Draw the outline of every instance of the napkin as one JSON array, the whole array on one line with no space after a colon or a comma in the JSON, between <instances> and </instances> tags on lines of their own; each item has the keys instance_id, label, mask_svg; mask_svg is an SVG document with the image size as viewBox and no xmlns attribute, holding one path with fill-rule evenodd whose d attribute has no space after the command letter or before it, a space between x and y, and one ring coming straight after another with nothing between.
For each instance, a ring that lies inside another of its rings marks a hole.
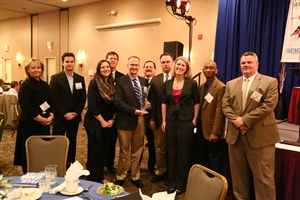
<instances>
[{"instance_id":1,"label":"napkin","mask_svg":"<svg viewBox=\"0 0 300 200\"><path fill-rule=\"evenodd\" d=\"M139 189L139 193L142 199L143 200L174 200L176 195L176 192L172 193L173 194L168 194L166 191L162 192L154 193L152 196L152 198L142 194L141 189Z\"/></svg>"},{"instance_id":2,"label":"napkin","mask_svg":"<svg viewBox=\"0 0 300 200\"><path fill-rule=\"evenodd\" d=\"M84 170L82 165L77 161L74 162L74 163L70 165L70 166L66 172L66 177L71 178L71 177L76 179L77 177L77 180L80 176L84 175L86 176L90 174L91 173L87 170Z\"/></svg>"},{"instance_id":3,"label":"napkin","mask_svg":"<svg viewBox=\"0 0 300 200\"><path fill-rule=\"evenodd\" d=\"M68 169L66 172L65 179L69 181L78 180L80 176L84 175L86 176L90 174L91 173L87 170L84 170L82 165L77 161L75 161ZM66 182L63 182L63 183L54 188L49 191L50 194L55 194L59 191L60 191L66 187Z\"/></svg>"},{"instance_id":4,"label":"napkin","mask_svg":"<svg viewBox=\"0 0 300 200\"><path fill-rule=\"evenodd\" d=\"M66 186L66 182L63 182L63 183L54 188L53 188L50 190L49 191L50 194L55 194L59 191L63 190Z\"/></svg>"}]
</instances>

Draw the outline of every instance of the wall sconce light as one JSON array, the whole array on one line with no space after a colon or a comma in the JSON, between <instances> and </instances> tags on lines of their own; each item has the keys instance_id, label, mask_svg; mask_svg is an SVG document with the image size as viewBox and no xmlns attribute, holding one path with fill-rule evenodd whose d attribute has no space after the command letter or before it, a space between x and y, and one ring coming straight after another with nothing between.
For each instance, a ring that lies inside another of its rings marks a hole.
<instances>
[{"instance_id":1,"label":"wall sconce light","mask_svg":"<svg viewBox=\"0 0 300 200\"><path fill-rule=\"evenodd\" d=\"M116 10L112 10L106 14L109 16L116 16L117 15L117 11Z\"/></svg>"},{"instance_id":2,"label":"wall sconce light","mask_svg":"<svg viewBox=\"0 0 300 200\"><path fill-rule=\"evenodd\" d=\"M83 49L79 49L78 51L77 58L77 62L79 67L83 67L83 63L85 59L85 51Z\"/></svg>"},{"instance_id":3,"label":"wall sconce light","mask_svg":"<svg viewBox=\"0 0 300 200\"><path fill-rule=\"evenodd\" d=\"M22 57L21 52L17 52L16 59L19 67L20 66L21 66L22 61Z\"/></svg>"},{"instance_id":4,"label":"wall sconce light","mask_svg":"<svg viewBox=\"0 0 300 200\"><path fill-rule=\"evenodd\" d=\"M53 42L49 41L46 43L46 49L50 50L53 49Z\"/></svg>"}]
</instances>

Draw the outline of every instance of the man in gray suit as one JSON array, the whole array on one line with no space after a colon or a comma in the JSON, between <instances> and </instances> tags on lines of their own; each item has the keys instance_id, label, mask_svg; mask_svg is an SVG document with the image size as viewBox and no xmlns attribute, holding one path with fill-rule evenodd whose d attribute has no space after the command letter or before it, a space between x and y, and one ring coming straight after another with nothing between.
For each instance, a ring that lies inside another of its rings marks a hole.
<instances>
[{"instance_id":1,"label":"man in gray suit","mask_svg":"<svg viewBox=\"0 0 300 200\"><path fill-rule=\"evenodd\" d=\"M149 180L153 183L159 182L159 181L163 180L165 174L167 169L166 158L166 133L162 131L161 127L162 121L161 109L162 101L163 85L166 80L170 80L172 78L170 73L174 62L172 54L169 53L165 53L160 56L160 60L163 73L157 75L157 76L153 77L151 83L148 98L151 103L150 118L150 126L154 131L155 157L156 162L155 165L155 175Z\"/></svg>"},{"instance_id":2,"label":"man in gray suit","mask_svg":"<svg viewBox=\"0 0 300 200\"><path fill-rule=\"evenodd\" d=\"M241 69L243 76L227 82L224 96L222 102L223 112L228 119L228 123L226 139L229 147L230 166L232 177L234 194L237 199L276 200L274 176L275 160L275 143L279 142L280 138L275 118L274 111L278 101L278 81L274 78L267 76L258 73L259 62L256 54L252 52L247 52L242 55L240 62ZM255 197L250 193L250 186L253 178L254 183Z\"/></svg>"},{"instance_id":3,"label":"man in gray suit","mask_svg":"<svg viewBox=\"0 0 300 200\"><path fill-rule=\"evenodd\" d=\"M144 143L145 125L144 115L148 113L142 110L143 104L143 88L148 86L148 82L145 78L138 76L138 71L140 67L140 59L136 56L131 56L128 60L127 66L129 71L128 74L118 79L116 83L116 89L114 102L118 110L116 121L116 126L118 130L118 135L120 147L119 161L116 176L118 185L123 185L125 179L129 168L131 169L131 175L132 179L131 181L137 188L142 188L143 184L140 180L140 160L143 150ZM150 103L146 102L146 109L150 109Z\"/></svg>"}]
</instances>

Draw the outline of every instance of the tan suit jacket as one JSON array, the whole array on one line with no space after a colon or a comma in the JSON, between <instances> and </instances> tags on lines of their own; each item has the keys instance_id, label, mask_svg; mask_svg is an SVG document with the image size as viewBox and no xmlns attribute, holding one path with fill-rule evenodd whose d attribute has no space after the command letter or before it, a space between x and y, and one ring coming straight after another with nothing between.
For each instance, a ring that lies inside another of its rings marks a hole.
<instances>
[{"instance_id":1,"label":"tan suit jacket","mask_svg":"<svg viewBox=\"0 0 300 200\"><path fill-rule=\"evenodd\" d=\"M225 93L222 102L223 111L225 115L228 119L228 123L226 139L227 143L231 145L235 143L238 137L240 130L236 128L232 122L239 116L242 116L243 120L248 127L249 128L246 135L250 144L253 148L258 148L274 144L280 141L280 138L275 118L274 110L277 104L278 100L278 87L277 89L278 82L276 79L268 76L262 75L258 73L254 79L252 84L248 92L246 103L244 112L242 109L242 87L243 81L242 77L237 78L228 82L227 81ZM253 100L251 97L255 91L262 95L258 101Z\"/></svg>"},{"instance_id":2,"label":"tan suit jacket","mask_svg":"<svg viewBox=\"0 0 300 200\"><path fill-rule=\"evenodd\" d=\"M211 133L217 135L219 139L223 138L224 136L224 120L225 118L223 114L222 107L222 99L224 94L225 88L225 84L220 81L216 78L215 78L210 87L208 92L213 98L211 102L210 103L206 100L204 98L204 101L201 109L202 109L201 113L202 117L202 130L204 137L208 140ZM200 85L199 89L200 95L203 95L205 83L204 83Z\"/></svg>"}]
</instances>

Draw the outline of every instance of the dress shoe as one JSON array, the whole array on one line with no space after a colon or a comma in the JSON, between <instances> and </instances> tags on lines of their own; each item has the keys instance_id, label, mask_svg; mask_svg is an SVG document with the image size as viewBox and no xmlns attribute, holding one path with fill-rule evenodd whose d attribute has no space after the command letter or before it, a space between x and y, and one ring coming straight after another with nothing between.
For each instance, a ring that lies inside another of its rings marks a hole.
<instances>
[{"instance_id":1,"label":"dress shoe","mask_svg":"<svg viewBox=\"0 0 300 200\"><path fill-rule=\"evenodd\" d=\"M150 181L153 183L156 183L163 180L164 177L159 175L157 175L155 174L151 179Z\"/></svg>"},{"instance_id":2,"label":"dress shoe","mask_svg":"<svg viewBox=\"0 0 300 200\"><path fill-rule=\"evenodd\" d=\"M173 193L177 190L174 188L169 188L167 192L169 194Z\"/></svg>"},{"instance_id":3,"label":"dress shoe","mask_svg":"<svg viewBox=\"0 0 300 200\"><path fill-rule=\"evenodd\" d=\"M116 169L113 167L106 167L110 174L111 173L116 173Z\"/></svg>"},{"instance_id":4,"label":"dress shoe","mask_svg":"<svg viewBox=\"0 0 300 200\"><path fill-rule=\"evenodd\" d=\"M124 180L117 180L116 183L116 185L122 186L124 184Z\"/></svg>"},{"instance_id":5,"label":"dress shoe","mask_svg":"<svg viewBox=\"0 0 300 200\"><path fill-rule=\"evenodd\" d=\"M139 180L134 180L136 181L132 180L131 179L131 183L135 185L135 186L139 188L143 188L143 183Z\"/></svg>"},{"instance_id":6,"label":"dress shoe","mask_svg":"<svg viewBox=\"0 0 300 200\"><path fill-rule=\"evenodd\" d=\"M184 191L176 190L176 196L181 195L183 192Z\"/></svg>"}]
</instances>

